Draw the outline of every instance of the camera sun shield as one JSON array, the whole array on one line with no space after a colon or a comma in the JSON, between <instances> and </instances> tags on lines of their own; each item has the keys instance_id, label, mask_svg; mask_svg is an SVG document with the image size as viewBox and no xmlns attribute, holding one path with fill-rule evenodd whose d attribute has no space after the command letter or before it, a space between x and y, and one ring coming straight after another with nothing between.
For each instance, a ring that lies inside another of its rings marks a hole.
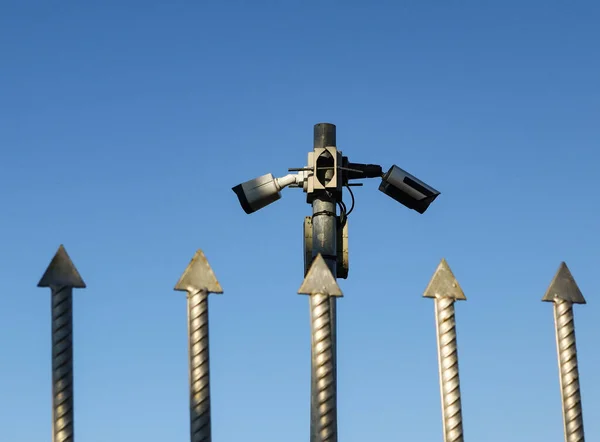
<instances>
[{"instance_id":1,"label":"camera sun shield","mask_svg":"<svg viewBox=\"0 0 600 442\"><path fill-rule=\"evenodd\" d=\"M421 214L425 212L431 203L436 199L440 192L420 180L397 166L393 165L387 173L383 177L380 185L379 190L407 207L416 211Z\"/></svg>"}]
</instances>

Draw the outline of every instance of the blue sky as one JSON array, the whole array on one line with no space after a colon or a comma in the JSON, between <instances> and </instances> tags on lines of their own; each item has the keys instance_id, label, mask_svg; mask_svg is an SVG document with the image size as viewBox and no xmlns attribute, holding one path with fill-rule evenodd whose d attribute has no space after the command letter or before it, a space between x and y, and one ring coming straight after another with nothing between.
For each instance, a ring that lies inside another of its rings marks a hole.
<instances>
[{"instance_id":1,"label":"blue sky","mask_svg":"<svg viewBox=\"0 0 600 442\"><path fill-rule=\"evenodd\" d=\"M315 122L336 123L338 146L352 161L402 167L443 192L424 215L408 210L378 191L376 179L355 190L356 208L350 217L350 279L339 281L345 295L338 308L339 434L342 441L442 440L433 303L421 296L440 259L445 256L469 299L456 305L465 438L481 442L563 441L552 306L539 302L562 259L568 264L589 304L575 307L585 427L588 440L600 440L600 360L596 269L600 259L598 179L600 127L600 6L594 2L396 2L390 1L42 2L0 1L0 170L2 307L0 311L0 394L6 406L0 416L4 441L50 440L50 293L35 286L59 245L63 242L89 288L74 293L76 436L82 442L188 441L187 358L185 295L172 289L197 248L203 249L226 293L210 298L213 437L215 441L295 442L308 440L310 367L308 299L295 294L302 281L302 221L310 210L300 189L285 189L282 200L250 216L242 211L230 187L267 172L283 176L289 167L304 167Z\"/></svg>"}]
</instances>

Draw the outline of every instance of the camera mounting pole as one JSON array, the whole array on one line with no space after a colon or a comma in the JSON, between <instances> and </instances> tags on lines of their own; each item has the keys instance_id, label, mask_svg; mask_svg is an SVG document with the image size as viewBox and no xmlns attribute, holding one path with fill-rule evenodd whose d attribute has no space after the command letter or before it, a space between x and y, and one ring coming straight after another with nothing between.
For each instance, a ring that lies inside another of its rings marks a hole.
<instances>
[{"instance_id":1,"label":"camera mounting pole","mask_svg":"<svg viewBox=\"0 0 600 442\"><path fill-rule=\"evenodd\" d=\"M336 276L337 264L337 252L336 248L337 232L337 217L336 213L337 201L337 192L333 192L326 189L315 190L307 194L307 200L313 207L312 224L312 259L321 254L335 279ZM333 386L334 397L332 399L334 427L337 436L337 351L336 328L336 297L329 297L330 309L330 319L332 348ZM310 438L311 442L322 442L317 439L319 435L317 417L318 397L317 372L316 350L311 343L311 407ZM328 123L319 123L314 126L314 155L324 147L336 147L336 126ZM311 304L314 302L313 297L309 297ZM313 171L316 179L318 171ZM337 170L331 171L337 176Z\"/></svg>"},{"instance_id":2,"label":"camera mounting pole","mask_svg":"<svg viewBox=\"0 0 600 442\"><path fill-rule=\"evenodd\" d=\"M237 185L232 188L245 212L251 214L282 198L280 192L285 187L300 188L306 193L307 203L311 204L313 209L312 217L304 217L304 273L306 279L317 255L321 257L321 270L329 270L334 280L348 278L348 217L354 208L355 198L350 186L361 186L363 183L351 183L350 180L377 178L381 179L379 190L403 205L422 214L441 193L394 164L387 173L383 173L382 166L375 164L352 163L336 148L336 126L329 123L319 123L314 126L314 149L308 153L307 166L298 168L289 168L288 172L298 172L277 179L270 173ZM316 297L310 297L311 325L321 324L321 329L311 329L311 401L310 442L337 442L337 366L336 299L330 295L320 293L328 298L325 303L321 297L318 306L314 304ZM351 208L347 209L342 197L345 186L351 198ZM340 216L336 215L338 205L340 209ZM327 340L322 334L327 333Z\"/></svg>"}]
</instances>

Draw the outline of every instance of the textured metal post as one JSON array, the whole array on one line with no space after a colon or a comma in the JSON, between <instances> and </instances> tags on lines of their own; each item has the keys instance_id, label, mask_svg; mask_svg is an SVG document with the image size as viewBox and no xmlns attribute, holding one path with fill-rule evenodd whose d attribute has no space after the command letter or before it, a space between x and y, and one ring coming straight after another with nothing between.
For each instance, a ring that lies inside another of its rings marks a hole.
<instances>
[{"instance_id":1,"label":"textured metal post","mask_svg":"<svg viewBox=\"0 0 600 442\"><path fill-rule=\"evenodd\" d=\"M336 277L337 263L336 237L337 233L336 202L331 196L324 192L316 196L312 203L313 211L313 243L312 247L313 257L321 253L334 278ZM334 393L333 419L337 427L337 362L336 301L335 297L329 297L329 312L330 318L332 363L333 369L333 384L332 389ZM314 148L318 148L330 146L336 146L336 126L328 123L321 123L314 126ZM318 398L318 391L316 367L312 365L311 370L311 442L318 442L316 431L319 425L317 416ZM315 349L313 344L311 361L315 362ZM311 296L311 315L314 310L313 301Z\"/></svg>"},{"instance_id":2,"label":"textured metal post","mask_svg":"<svg viewBox=\"0 0 600 442\"><path fill-rule=\"evenodd\" d=\"M52 288L52 392L52 442L74 442L74 413L73 382L73 345L72 302L72 287Z\"/></svg>"},{"instance_id":3,"label":"textured metal post","mask_svg":"<svg viewBox=\"0 0 600 442\"><path fill-rule=\"evenodd\" d=\"M458 355L454 303L458 300L466 300L466 297L448 265L445 259L442 259L436 270L425 291L424 297L433 298L435 303L435 312L439 370L439 376L442 410L443 436L444 442L464 442L459 374Z\"/></svg>"},{"instance_id":4,"label":"textured metal post","mask_svg":"<svg viewBox=\"0 0 600 442\"><path fill-rule=\"evenodd\" d=\"M460 390L455 319L454 298L443 297L435 299L435 307L438 350L438 354L442 408L444 442L463 442L462 414Z\"/></svg>"},{"instance_id":5,"label":"textured metal post","mask_svg":"<svg viewBox=\"0 0 600 442\"><path fill-rule=\"evenodd\" d=\"M208 305L208 294L205 289L197 292L189 293L187 301L188 307L189 364L190 398L190 420L191 442L211 442L211 424L209 354L209 328Z\"/></svg>"},{"instance_id":6,"label":"textured metal post","mask_svg":"<svg viewBox=\"0 0 600 442\"><path fill-rule=\"evenodd\" d=\"M311 419L311 440L319 442L337 442L338 438L337 433L336 394L334 380L335 369L333 357L333 343L331 331L330 298L343 296L334 276L320 253L313 261L300 288L298 293L310 295L311 317L311 338L312 356L311 360L313 369L315 394L311 402Z\"/></svg>"},{"instance_id":7,"label":"textured metal post","mask_svg":"<svg viewBox=\"0 0 600 442\"><path fill-rule=\"evenodd\" d=\"M316 432L319 442L337 442L336 402L334 381L333 348L330 319L330 296L318 294L311 296L312 321L311 325L312 345L314 349L313 364L315 368L315 381L317 389L315 409L317 425Z\"/></svg>"},{"instance_id":8,"label":"textured metal post","mask_svg":"<svg viewBox=\"0 0 600 442\"><path fill-rule=\"evenodd\" d=\"M565 442L584 442L584 431L576 345L573 304L585 304L586 302L566 263L562 262L542 300L546 302L553 302L557 350L559 365L559 378L563 417Z\"/></svg>"},{"instance_id":9,"label":"textured metal post","mask_svg":"<svg viewBox=\"0 0 600 442\"><path fill-rule=\"evenodd\" d=\"M174 290L187 292L188 344L189 361L190 405L190 442L211 442L211 409L210 386L209 334L208 297L209 293L221 294L223 291L216 277L205 256L201 250L197 250L191 261L175 286Z\"/></svg>"},{"instance_id":10,"label":"textured metal post","mask_svg":"<svg viewBox=\"0 0 600 442\"><path fill-rule=\"evenodd\" d=\"M584 442L584 432L577 357L573 309L572 302L564 300L556 300L554 306L557 348L559 363L559 374L562 404L565 438L565 442Z\"/></svg>"},{"instance_id":11,"label":"textured metal post","mask_svg":"<svg viewBox=\"0 0 600 442\"><path fill-rule=\"evenodd\" d=\"M66 251L64 247L61 245L49 265L39 282L37 287L49 287L51 291L51 321L52 361L52 442L74 442L74 391L73 368L73 303L72 298L73 288L86 288L85 284Z\"/></svg>"}]
</instances>

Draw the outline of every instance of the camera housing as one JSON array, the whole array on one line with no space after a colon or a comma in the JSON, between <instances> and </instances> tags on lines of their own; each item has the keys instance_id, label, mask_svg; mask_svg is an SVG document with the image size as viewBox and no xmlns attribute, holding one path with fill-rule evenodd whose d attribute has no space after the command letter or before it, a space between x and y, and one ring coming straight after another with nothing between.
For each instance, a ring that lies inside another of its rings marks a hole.
<instances>
[{"instance_id":1,"label":"camera housing","mask_svg":"<svg viewBox=\"0 0 600 442\"><path fill-rule=\"evenodd\" d=\"M281 195L280 190L285 187L297 183L297 175L290 175L280 178L276 178L270 173L257 178L247 181L232 188L239 200L241 206L246 213L250 214L280 199Z\"/></svg>"},{"instance_id":2,"label":"camera housing","mask_svg":"<svg viewBox=\"0 0 600 442\"><path fill-rule=\"evenodd\" d=\"M431 203L436 199L440 192L415 177L394 164L387 173L383 175L379 190L405 206L416 211L421 214L425 212Z\"/></svg>"}]
</instances>

